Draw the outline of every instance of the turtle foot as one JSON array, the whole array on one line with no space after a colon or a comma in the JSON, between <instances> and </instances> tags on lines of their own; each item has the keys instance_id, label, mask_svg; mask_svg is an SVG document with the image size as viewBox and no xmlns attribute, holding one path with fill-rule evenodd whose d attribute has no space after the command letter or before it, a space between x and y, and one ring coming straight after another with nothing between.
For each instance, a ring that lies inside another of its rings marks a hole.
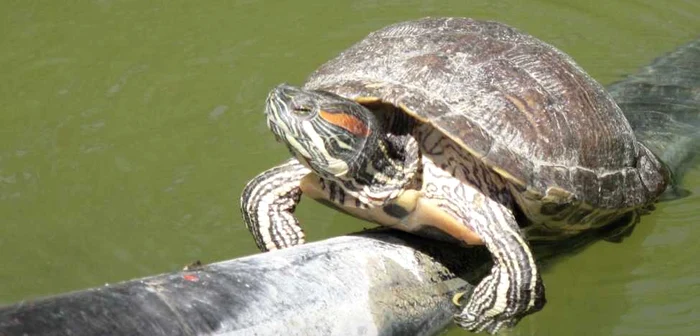
<instances>
[{"instance_id":1,"label":"turtle foot","mask_svg":"<svg viewBox=\"0 0 700 336\"><path fill-rule=\"evenodd\" d=\"M491 334L495 334L504 327L508 328L513 327L525 316L542 309L546 302L542 280L537 276L533 287L524 282L506 283L500 283L499 279L509 278L504 276L505 270L495 267L490 275L483 279L475 288L461 313L455 315L455 323L464 329L474 332L485 332ZM453 297L453 302L457 305L462 294L458 294Z\"/></svg>"}]
</instances>

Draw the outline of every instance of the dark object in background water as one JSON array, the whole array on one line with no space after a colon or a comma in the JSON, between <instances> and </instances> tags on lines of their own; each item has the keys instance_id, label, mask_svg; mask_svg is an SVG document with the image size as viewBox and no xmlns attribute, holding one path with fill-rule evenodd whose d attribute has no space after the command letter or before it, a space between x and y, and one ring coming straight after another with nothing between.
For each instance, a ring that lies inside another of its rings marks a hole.
<instances>
[{"instance_id":1,"label":"dark object in background water","mask_svg":"<svg viewBox=\"0 0 700 336\"><path fill-rule=\"evenodd\" d=\"M637 73L609 86L608 91L623 111L638 139L657 155L671 170L675 181L667 191L664 199L672 199L687 196L689 192L681 187L680 181L688 168L697 162L700 145L700 75L700 40L696 40L657 60Z\"/></svg>"}]
</instances>

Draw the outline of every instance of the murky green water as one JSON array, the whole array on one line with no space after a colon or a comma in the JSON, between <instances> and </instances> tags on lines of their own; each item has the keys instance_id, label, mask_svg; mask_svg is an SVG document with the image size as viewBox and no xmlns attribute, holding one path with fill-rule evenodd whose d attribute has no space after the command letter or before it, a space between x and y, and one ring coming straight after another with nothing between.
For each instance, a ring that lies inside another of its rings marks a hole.
<instances>
[{"instance_id":1,"label":"murky green water","mask_svg":"<svg viewBox=\"0 0 700 336\"><path fill-rule=\"evenodd\" d=\"M318 65L373 30L393 22L430 15L470 16L508 22L565 50L601 82L608 83L648 63L654 57L700 35L700 3L696 1L515 1L343 1L324 6L314 0L280 3L273 1L82 1L76 4L54 1L1 1L0 5L0 266L0 304L174 270L196 259L211 262L257 252L239 217L238 197L246 180L287 157L265 128L261 110L267 90L281 81L299 83ZM700 333L700 225L700 169L694 169L685 180L693 196L661 204L653 215L645 217L632 236L622 244L598 243L556 264L544 274L550 303L544 311L523 321L512 334L532 335L687 335ZM312 240L358 230L367 225L307 201L298 211Z\"/></svg>"}]
</instances>

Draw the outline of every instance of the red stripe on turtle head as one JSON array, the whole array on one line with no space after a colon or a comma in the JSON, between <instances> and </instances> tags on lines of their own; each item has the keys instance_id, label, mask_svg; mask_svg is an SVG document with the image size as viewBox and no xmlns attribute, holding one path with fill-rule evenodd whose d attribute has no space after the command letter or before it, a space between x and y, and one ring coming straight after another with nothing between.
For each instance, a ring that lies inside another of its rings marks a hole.
<instances>
[{"instance_id":1,"label":"red stripe on turtle head","mask_svg":"<svg viewBox=\"0 0 700 336\"><path fill-rule=\"evenodd\" d=\"M319 113L320 117L326 121L332 124L342 128L352 133L357 136L367 137L371 134L371 130L365 122L354 116L346 113L338 112L332 112L321 110Z\"/></svg>"}]
</instances>

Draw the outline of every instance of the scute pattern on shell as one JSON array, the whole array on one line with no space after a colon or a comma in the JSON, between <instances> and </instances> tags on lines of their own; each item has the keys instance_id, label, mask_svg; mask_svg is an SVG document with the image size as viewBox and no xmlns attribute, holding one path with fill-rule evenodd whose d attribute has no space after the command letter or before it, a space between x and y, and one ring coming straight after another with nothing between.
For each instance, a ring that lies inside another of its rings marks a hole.
<instances>
[{"instance_id":1,"label":"scute pattern on shell","mask_svg":"<svg viewBox=\"0 0 700 336\"><path fill-rule=\"evenodd\" d=\"M587 75L571 58L552 46L501 23L455 18L427 18L421 20L396 24L373 33L321 67L308 78L305 88L327 90L348 98L377 97L384 101L401 107L422 121L431 123L518 187L537 197L558 203L585 203L597 208L619 209L639 207L654 200L665 188L666 182L659 172L662 168L656 157L637 142L630 126L619 108L601 86ZM569 193L551 193L552 188Z\"/></svg>"}]
</instances>

